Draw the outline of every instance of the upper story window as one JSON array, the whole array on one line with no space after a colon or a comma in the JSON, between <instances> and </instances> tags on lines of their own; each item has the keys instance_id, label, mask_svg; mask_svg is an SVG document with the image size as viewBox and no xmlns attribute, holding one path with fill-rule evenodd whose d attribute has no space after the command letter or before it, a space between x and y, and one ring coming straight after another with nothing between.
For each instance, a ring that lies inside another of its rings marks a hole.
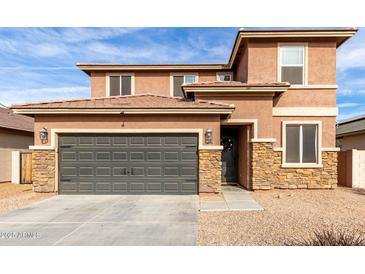
<instances>
[{"instance_id":1,"label":"upper story window","mask_svg":"<svg viewBox=\"0 0 365 274\"><path fill-rule=\"evenodd\" d=\"M233 76L231 72L218 72L217 75L217 80L220 81L233 81Z\"/></svg>"},{"instance_id":2,"label":"upper story window","mask_svg":"<svg viewBox=\"0 0 365 274\"><path fill-rule=\"evenodd\" d=\"M306 53L306 47L303 45L284 45L279 47L279 74L278 72L280 82L288 82L293 85L305 85L306 61L305 57Z\"/></svg>"},{"instance_id":3,"label":"upper story window","mask_svg":"<svg viewBox=\"0 0 365 274\"><path fill-rule=\"evenodd\" d=\"M119 96L130 95L134 92L132 90L133 82L133 75L129 74L123 74L121 75L108 75L109 79L108 84L109 82L108 89L108 95L111 96Z\"/></svg>"},{"instance_id":4,"label":"upper story window","mask_svg":"<svg viewBox=\"0 0 365 274\"><path fill-rule=\"evenodd\" d=\"M183 95L181 86L184 84L197 82L198 81L198 77L197 74L176 74L171 76L172 78L172 90L171 95L175 97L182 97Z\"/></svg>"},{"instance_id":5,"label":"upper story window","mask_svg":"<svg viewBox=\"0 0 365 274\"><path fill-rule=\"evenodd\" d=\"M319 144L319 133L318 135L319 128L319 124L286 124L284 127L285 132L284 136L285 140L285 164L318 164Z\"/></svg>"}]
</instances>

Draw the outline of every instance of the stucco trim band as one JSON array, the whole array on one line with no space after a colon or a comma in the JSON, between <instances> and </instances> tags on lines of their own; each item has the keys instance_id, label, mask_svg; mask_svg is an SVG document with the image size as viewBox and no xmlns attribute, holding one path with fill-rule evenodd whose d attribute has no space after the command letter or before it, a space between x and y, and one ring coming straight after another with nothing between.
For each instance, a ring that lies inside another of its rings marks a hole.
<instances>
[{"instance_id":1,"label":"stucco trim band","mask_svg":"<svg viewBox=\"0 0 365 274\"><path fill-rule=\"evenodd\" d=\"M40 150L38 149L49 150L55 150L57 146L57 135L64 133L197 133L199 142L199 150L204 149L209 150L220 149L224 148L222 146L210 145L204 144L204 133L203 129L196 128L178 129L85 129L63 128L52 128L50 134L50 141L49 145L45 146L30 146L29 149L35 149Z\"/></svg>"},{"instance_id":2,"label":"stucco trim band","mask_svg":"<svg viewBox=\"0 0 365 274\"><path fill-rule=\"evenodd\" d=\"M337 116L338 114L338 108L336 107L274 107L273 110L273 116L285 117L287 116L302 117L311 117L315 116L326 117L330 117Z\"/></svg>"},{"instance_id":3,"label":"stucco trim band","mask_svg":"<svg viewBox=\"0 0 365 274\"><path fill-rule=\"evenodd\" d=\"M254 139L258 139L258 120L256 119L227 119L225 120L221 120L221 125L247 125L252 124L253 126L253 137Z\"/></svg>"}]
</instances>

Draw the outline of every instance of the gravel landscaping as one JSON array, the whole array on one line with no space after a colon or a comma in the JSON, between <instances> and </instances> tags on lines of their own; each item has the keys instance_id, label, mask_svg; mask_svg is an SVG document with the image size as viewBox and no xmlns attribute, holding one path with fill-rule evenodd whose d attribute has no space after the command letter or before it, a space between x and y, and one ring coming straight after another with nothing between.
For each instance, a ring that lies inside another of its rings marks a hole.
<instances>
[{"instance_id":1,"label":"gravel landscaping","mask_svg":"<svg viewBox=\"0 0 365 274\"><path fill-rule=\"evenodd\" d=\"M250 195L266 210L262 211L238 212L199 212L199 220L198 243L200 245L284 245L294 239L307 238L313 235L314 230L331 228L352 231L365 235L365 191L339 187L335 190L284 190L262 191L254 192Z\"/></svg>"},{"instance_id":2,"label":"gravel landscaping","mask_svg":"<svg viewBox=\"0 0 365 274\"><path fill-rule=\"evenodd\" d=\"M32 184L20 184L4 183L0 183L0 212L5 212L12 211L30 204L50 197L54 195L53 193L34 193L32 190Z\"/></svg>"}]
</instances>

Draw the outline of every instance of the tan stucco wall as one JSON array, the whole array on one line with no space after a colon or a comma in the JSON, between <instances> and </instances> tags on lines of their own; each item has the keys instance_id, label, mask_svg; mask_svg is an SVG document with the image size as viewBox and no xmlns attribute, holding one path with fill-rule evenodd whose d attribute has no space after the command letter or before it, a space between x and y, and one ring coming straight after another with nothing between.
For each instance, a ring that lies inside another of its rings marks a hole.
<instances>
[{"instance_id":1,"label":"tan stucco wall","mask_svg":"<svg viewBox=\"0 0 365 274\"><path fill-rule=\"evenodd\" d=\"M12 153L13 149L5 148L7 149L0 148L0 182L7 182L11 181L11 170L12 164L11 166Z\"/></svg>"},{"instance_id":2,"label":"tan stucco wall","mask_svg":"<svg viewBox=\"0 0 365 274\"><path fill-rule=\"evenodd\" d=\"M220 116L216 114L212 115L191 115L185 114L183 115L49 115L35 116L35 132L37 132L43 127L47 127L50 133L53 128L72 129L85 129L167 129L203 129L205 133L207 128L212 128L213 132L213 145L220 145ZM35 134L35 145L42 145L37 134Z\"/></svg>"},{"instance_id":3,"label":"tan stucco wall","mask_svg":"<svg viewBox=\"0 0 365 274\"><path fill-rule=\"evenodd\" d=\"M170 73L168 72L157 72L152 71L148 72L139 72L135 73L135 94L149 93L167 96L170 96Z\"/></svg>"},{"instance_id":4,"label":"tan stucco wall","mask_svg":"<svg viewBox=\"0 0 365 274\"><path fill-rule=\"evenodd\" d=\"M170 96L170 71L133 71L135 78L135 94L151 93L166 96ZM106 96L106 72L91 72L91 97L102 97ZM199 81L216 81L216 71L199 71L201 72L189 71L192 73L198 73ZM122 73L128 73L127 71ZM173 72L176 73L181 73L179 72Z\"/></svg>"},{"instance_id":5,"label":"tan stucco wall","mask_svg":"<svg viewBox=\"0 0 365 274\"><path fill-rule=\"evenodd\" d=\"M336 84L336 46L335 42L312 42L308 44L308 84Z\"/></svg>"},{"instance_id":6,"label":"tan stucco wall","mask_svg":"<svg viewBox=\"0 0 365 274\"><path fill-rule=\"evenodd\" d=\"M277 81L278 55L278 43L287 43L291 42L304 43L308 43L308 84L336 84L336 45L334 41L330 39L326 40L320 40L308 39L304 40L296 39L282 39L274 42L269 40L252 40L248 42L248 82L252 83L269 82Z\"/></svg>"},{"instance_id":7,"label":"tan stucco wall","mask_svg":"<svg viewBox=\"0 0 365 274\"><path fill-rule=\"evenodd\" d=\"M274 107L336 107L336 89L290 89L274 98Z\"/></svg>"},{"instance_id":8,"label":"tan stucco wall","mask_svg":"<svg viewBox=\"0 0 365 274\"><path fill-rule=\"evenodd\" d=\"M91 97L105 97L106 95L106 73L104 72L92 72L90 77L91 85Z\"/></svg>"},{"instance_id":9,"label":"tan stucco wall","mask_svg":"<svg viewBox=\"0 0 365 274\"><path fill-rule=\"evenodd\" d=\"M236 108L230 117L232 119L258 119L258 138L272 138L273 134L272 101L272 96L271 94L259 96L252 94L253 95L221 94L205 94L203 93L196 96L197 99L208 100L214 100L236 105L235 106Z\"/></svg>"},{"instance_id":10,"label":"tan stucco wall","mask_svg":"<svg viewBox=\"0 0 365 274\"><path fill-rule=\"evenodd\" d=\"M246 46L245 46L241 57L238 61L236 67L234 75L234 80L243 82L247 82L248 76L248 51Z\"/></svg>"},{"instance_id":11,"label":"tan stucco wall","mask_svg":"<svg viewBox=\"0 0 365 274\"><path fill-rule=\"evenodd\" d=\"M322 147L326 147L333 148L335 147L336 140L336 117L273 117L274 125L274 137L277 141L274 145L274 147L282 147L282 121L322 121Z\"/></svg>"},{"instance_id":12,"label":"tan stucco wall","mask_svg":"<svg viewBox=\"0 0 365 274\"><path fill-rule=\"evenodd\" d=\"M268 42L264 43L257 43L253 42L248 44L248 78L247 82L250 83L273 82L277 81L277 43Z\"/></svg>"},{"instance_id":13,"label":"tan stucco wall","mask_svg":"<svg viewBox=\"0 0 365 274\"><path fill-rule=\"evenodd\" d=\"M24 149L28 149L33 143L33 134L14 130L6 129L0 129L0 182L4 182L11 181L11 158L12 160L11 152L14 150Z\"/></svg>"},{"instance_id":14,"label":"tan stucco wall","mask_svg":"<svg viewBox=\"0 0 365 274\"><path fill-rule=\"evenodd\" d=\"M346 150L356 149L361 150L365 150L365 134L357 134L359 135L346 136L342 137L342 145L341 150L345 151Z\"/></svg>"}]
</instances>

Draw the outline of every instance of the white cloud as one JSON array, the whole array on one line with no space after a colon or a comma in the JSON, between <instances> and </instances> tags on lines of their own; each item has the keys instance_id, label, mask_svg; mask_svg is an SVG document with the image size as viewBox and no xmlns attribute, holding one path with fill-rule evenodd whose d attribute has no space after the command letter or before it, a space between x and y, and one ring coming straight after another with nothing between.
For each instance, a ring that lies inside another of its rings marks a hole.
<instances>
[{"instance_id":1,"label":"white cloud","mask_svg":"<svg viewBox=\"0 0 365 274\"><path fill-rule=\"evenodd\" d=\"M355 36L351 38L351 39L339 48L337 55L337 69L341 72L345 71L349 69L360 68L365 68L365 46L364 48L365 40L365 30L360 29Z\"/></svg>"},{"instance_id":2,"label":"white cloud","mask_svg":"<svg viewBox=\"0 0 365 274\"><path fill-rule=\"evenodd\" d=\"M357 96L361 96L365 95L365 86L364 89L339 89L337 93L338 96L341 97L346 97Z\"/></svg>"},{"instance_id":3,"label":"white cloud","mask_svg":"<svg viewBox=\"0 0 365 274\"><path fill-rule=\"evenodd\" d=\"M359 106L362 104L356 103L347 102L343 103L337 104L337 107L342 108L346 108Z\"/></svg>"},{"instance_id":4,"label":"white cloud","mask_svg":"<svg viewBox=\"0 0 365 274\"><path fill-rule=\"evenodd\" d=\"M47 101L51 100L60 99L83 98L89 97L90 88L85 86L68 86L64 87L46 87L42 88L22 89L12 88L4 89L0 89L0 103L5 105L26 103L33 102Z\"/></svg>"}]
</instances>

